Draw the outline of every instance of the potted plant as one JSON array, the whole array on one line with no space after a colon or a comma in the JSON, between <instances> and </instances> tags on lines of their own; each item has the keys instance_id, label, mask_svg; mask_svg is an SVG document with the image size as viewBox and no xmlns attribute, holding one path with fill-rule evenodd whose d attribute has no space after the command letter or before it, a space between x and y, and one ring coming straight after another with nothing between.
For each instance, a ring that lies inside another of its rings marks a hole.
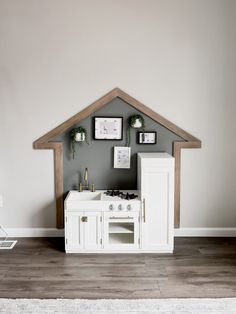
<instances>
[{"instance_id":1,"label":"potted plant","mask_svg":"<svg viewBox=\"0 0 236 314\"><path fill-rule=\"evenodd\" d=\"M71 130L70 134L71 138L71 149L73 157L73 159L74 159L76 148L75 150L76 146L75 144L78 143L76 142L81 143L85 141L88 145L87 135L87 133L86 129L80 126Z\"/></svg>"},{"instance_id":2,"label":"potted plant","mask_svg":"<svg viewBox=\"0 0 236 314\"><path fill-rule=\"evenodd\" d=\"M131 136L131 128L143 129L142 130L144 133L145 125L145 121L142 115L137 114L129 117L128 121L127 138L127 146L131 145L130 144Z\"/></svg>"}]
</instances>

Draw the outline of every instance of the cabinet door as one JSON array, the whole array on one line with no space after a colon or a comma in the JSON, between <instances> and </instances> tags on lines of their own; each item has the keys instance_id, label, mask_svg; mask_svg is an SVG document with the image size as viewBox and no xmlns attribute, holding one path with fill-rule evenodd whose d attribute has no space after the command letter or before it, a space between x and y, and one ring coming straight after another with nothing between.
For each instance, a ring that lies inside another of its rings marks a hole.
<instances>
[{"instance_id":1,"label":"cabinet door","mask_svg":"<svg viewBox=\"0 0 236 314\"><path fill-rule=\"evenodd\" d=\"M67 213L65 221L65 230L66 246L66 250L79 250L83 249L83 228L81 220L83 212L69 212L71 213Z\"/></svg>"},{"instance_id":2,"label":"cabinet door","mask_svg":"<svg viewBox=\"0 0 236 314\"><path fill-rule=\"evenodd\" d=\"M114 213L107 212L109 213L104 213L104 248L112 250L130 250L139 248L139 212L129 213L122 213L118 212Z\"/></svg>"},{"instance_id":3,"label":"cabinet door","mask_svg":"<svg viewBox=\"0 0 236 314\"><path fill-rule=\"evenodd\" d=\"M142 228L142 248L146 250L162 251L169 250L169 251L173 250L173 202L174 194L173 185L174 183L173 168L149 166L145 165L142 170L142 188L143 216L141 228Z\"/></svg>"},{"instance_id":4,"label":"cabinet door","mask_svg":"<svg viewBox=\"0 0 236 314\"><path fill-rule=\"evenodd\" d=\"M84 221L83 223L84 231L84 248L85 250L89 249L91 250L96 249L100 249L102 240L101 239L101 224L102 226L101 219L101 212L84 212L84 216L87 218L85 223Z\"/></svg>"}]
</instances>

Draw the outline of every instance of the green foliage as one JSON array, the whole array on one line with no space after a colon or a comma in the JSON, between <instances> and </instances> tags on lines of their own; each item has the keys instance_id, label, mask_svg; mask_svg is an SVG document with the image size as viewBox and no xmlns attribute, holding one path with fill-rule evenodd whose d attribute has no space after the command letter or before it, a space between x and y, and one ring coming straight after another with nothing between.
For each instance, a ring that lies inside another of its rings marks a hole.
<instances>
[{"instance_id":1,"label":"green foliage","mask_svg":"<svg viewBox=\"0 0 236 314\"><path fill-rule=\"evenodd\" d=\"M143 117L141 115L137 114L138 115L134 115L130 116L128 121L129 127L134 127L134 125L137 119L138 121L139 119L140 124L141 122L141 126L140 128L144 129L145 127L145 121Z\"/></svg>"},{"instance_id":2,"label":"green foliage","mask_svg":"<svg viewBox=\"0 0 236 314\"><path fill-rule=\"evenodd\" d=\"M79 133L84 133L85 137L85 141L88 145L89 144L87 138L87 133L86 129L80 126L78 127L77 127L71 130L70 134L71 140L71 150L73 158L74 160L76 149L76 145L74 144L78 143L80 143L76 141L76 134Z\"/></svg>"},{"instance_id":3,"label":"green foliage","mask_svg":"<svg viewBox=\"0 0 236 314\"><path fill-rule=\"evenodd\" d=\"M131 128L135 128L134 127L136 120L140 120L139 121L141 124L140 128L141 128L144 133L145 127L145 121L143 117L144 116L142 116L138 114L134 115L133 115L129 117L128 122L127 134L126 145L129 146L130 146L131 138Z\"/></svg>"}]
</instances>

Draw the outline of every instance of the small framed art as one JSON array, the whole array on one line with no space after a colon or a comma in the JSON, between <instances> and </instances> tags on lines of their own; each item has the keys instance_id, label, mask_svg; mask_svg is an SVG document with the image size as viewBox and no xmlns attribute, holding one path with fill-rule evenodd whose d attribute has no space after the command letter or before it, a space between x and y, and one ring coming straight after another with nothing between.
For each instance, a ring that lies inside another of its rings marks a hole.
<instances>
[{"instance_id":1,"label":"small framed art","mask_svg":"<svg viewBox=\"0 0 236 314\"><path fill-rule=\"evenodd\" d=\"M115 146L114 149L114 168L123 168L128 169L130 168L130 164L131 148L129 147L119 147Z\"/></svg>"},{"instance_id":2,"label":"small framed art","mask_svg":"<svg viewBox=\"0 0 236 314\"><path fill-rule=\"evenodd\" d=\"M94 117L94 139L97 140L122 140L123 136L123 118L121 117Z\"/></svg>"},{"instance_id":3,"label":"small framed art","mask_svg":"<svg viewBox=\"0 0 236 314\"><path fill-rule=\"evenodd\" d=\"M156 141L157 133L154 131L145 132L147 131L143 132L137 132L137 143L140 144L156 144Z\"/></svg>"}]
</instances>

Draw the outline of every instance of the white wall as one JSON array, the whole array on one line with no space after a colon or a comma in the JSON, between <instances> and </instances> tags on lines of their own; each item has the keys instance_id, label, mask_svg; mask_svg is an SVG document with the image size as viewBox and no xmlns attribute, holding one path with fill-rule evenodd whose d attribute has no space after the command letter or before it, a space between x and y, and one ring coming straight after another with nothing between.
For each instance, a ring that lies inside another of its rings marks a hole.
<instances>
[{"instance_id":1,"label":"white wall","mask_svg":"<svg viewBox=\"0 0 236 314\"><path fill-rule=\"evenodd\" d=\"M201 150L184 150L182 154L181 213L181 227L236 227L236 187L235 183L236 171L234 137L236 133L235 114L236 116L235 91L236 71L235 54L236 0L100 0L0 0L0 192L3 196L4 207L0 211L0 223L9 228L40 227L55 228L54 182L53 171L53 153L49 151L32 150L33 141L82 109L114 87L119 87L173 122L202 140L203 146Z\"/></svg>"}]
</instances>

